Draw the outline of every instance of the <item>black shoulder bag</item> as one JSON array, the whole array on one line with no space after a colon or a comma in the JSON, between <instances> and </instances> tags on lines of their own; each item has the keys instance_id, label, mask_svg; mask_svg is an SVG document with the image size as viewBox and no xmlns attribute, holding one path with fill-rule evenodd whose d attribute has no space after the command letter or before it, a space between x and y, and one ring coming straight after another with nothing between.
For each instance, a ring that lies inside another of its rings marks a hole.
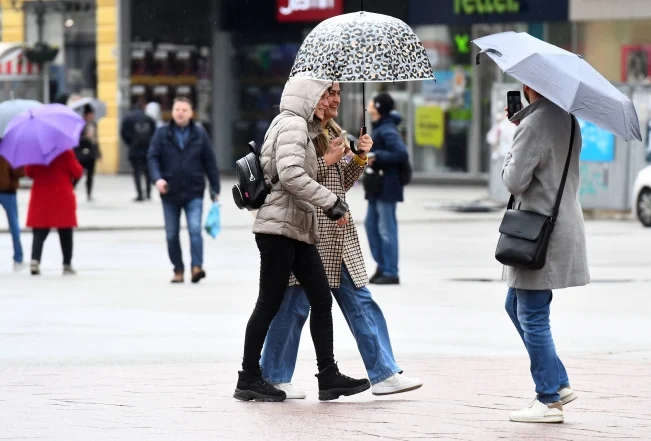
<instances>
[{"instance_id":1,"label":"black shoulder bag","mask_svg":"<svg viewBox=\"0 0 651 441\"><path fill-rule=\"evenodd\" d=\"M571 134L568 153L552 216L545 215L532 211L513 209L515 198L511 195L506 211L499 229L500 235L495 255L496 259L501 263L510 267L534 270L540 270L545 266L547 251L551 235L554 229L559 210L569 168L573 147L575 131L575 118L570 115L572 123Z\"/></svg>"}]
</instances>

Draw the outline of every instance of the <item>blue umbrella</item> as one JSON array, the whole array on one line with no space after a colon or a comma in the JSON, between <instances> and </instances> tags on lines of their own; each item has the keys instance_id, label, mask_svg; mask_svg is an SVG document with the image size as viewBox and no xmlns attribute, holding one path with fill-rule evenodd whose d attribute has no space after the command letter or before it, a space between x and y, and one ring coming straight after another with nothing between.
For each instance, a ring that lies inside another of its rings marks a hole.
<instances>
[{"instance_id":1,"label":"blue umbrella","mask_svg":"<svg viewBox=\"0 0 651 441\"><path fill-rule=\"evenodd\" d=\"M48 165L58 156L65 151L69 150L78 145L80 136L85 124L84 119L68 107L60 104L49 104L29 109L12 119L6 129L4 137L0 143L0 155L4 156L14 169L26 165Z\"/></svg>"}]
</instances>

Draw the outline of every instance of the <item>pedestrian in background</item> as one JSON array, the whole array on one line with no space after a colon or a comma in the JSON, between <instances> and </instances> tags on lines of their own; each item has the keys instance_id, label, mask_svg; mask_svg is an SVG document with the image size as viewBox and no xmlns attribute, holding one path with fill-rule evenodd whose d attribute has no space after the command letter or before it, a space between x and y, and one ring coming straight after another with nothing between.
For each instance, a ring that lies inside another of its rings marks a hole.
<instances>
[{"instance_id":1,"label":"pedestrian in background","mask_svg":"<svg viewBox=\"0 0 651 441\"><path fill-rule=\"evenodd\" d=\"M386 320L381 309L366 286L368 278L356 228L350 213L348 223L343 227L328 218L321 208L316 207L320 240L317 247L326 272L331 290L356 341L375 395L386 395L414 390L422 386L421 381L403 376L393 354ZM271 324L264 346L261 365L265 380L286 393L288 399L302 399L306 397L305 392L294 388L291 382L296 363L301 332L310 311L310 305L303 289L293 276L287 288L281 307ZM363 152L353 156L349 163L343 156L351 149L347 140L340 142L342 130L335 121L341 100L340 84L336 81L329 90L328 105L321 123L323 131L313 139L318 159L317 181L345 201L346 193L359 179L367 165L367 154L374 144L369 135L360 136L358 149Z\"/></svg>"},{"instance_id":2,"label":"pedestrian in background","mask_svg":"<svg viewBox=\"0 0 651 441\"><path fill-rule=\"evenodd\" d=\"M24 167L13 169L9 163L4 157L0 156L0 204L5 210L10 231L12 238L14 254L13 255L13 263L14 271L19 272L23 267L23 251L20 238L21 231L18 214L17 191L19 187L19 180L24 174Z\"/></svg>"},{"instance_id":3,"label":"pedestrian in background","mask_svg":"<svg viewBox=\"0 0 651 441\"><path fill-rule=\"evenodd\" d=\"M331 82L292 77L286 84L281 97L280 114L273 121L265 136L260 156L265 182L271 186L271 192L257 213L253 228L261 260L259 293L257 302L246 327L243 359L234 397L241 400L284 401L287 394L264 381L260 363L261 351L271 323L282 304L292 272L304 289L311 307L310 329L317 359L319 394L319 400L331 400L363 392L370 387L368 380L351 378L341 374L334 358L333 341L332 300L328 279L316 246L319 236L315 207L321 207L328 218L343 227L348 221L348 206L344 200L316 181L318 167L316 149L311 139L322 131L321 122L325 115Z\"/></svg>"},{"instance_id":4,"label":"pedestrian in background","mask_svg":"<svg viewBox=\"0 0 651 441\"><path fill-rule=\"evenodd\" d=\"M371 100L367 109L372 119L373 153L369 155L368 164L364 179L365 196L368 201L368 209L365 221L367 235L372 255L377 264L377 269L369 283L384 285L400 284L398 264L399 252L398 227L396 214L397 202L404 202L404 185L400 175L405 162L409 161L408 151L397 127L401 119L400 115L393 111L395 106L393 98L387 93L380 93Z\"/></svg>"},{"instance_id":5,"label":"pedestrian in background","mask_svg":"<svg viewBox=\"0 0 651 441\"><path fill-rule=\"evenodd\" d=\"M208 178L215 201L219 201L220 185L220 177L215 153L207 133L193 122L193 104L187 97L176 97L173 104L172 121L155 132L148 154L150 178L161 194L169 256L173 266L174 275L171 283L184 283L184 266L179 235L181 211L185 212L190 237L191 265L191 282L196 283L207 276L203 266L202 216L206 177Z\"/></svg>"},{"instance_id":6,"label":"pedestrian in background","mask_svg":"<svg viewBox=\"0 0 651 441\"><path fill-rule=\"evenodd\" d=\"M528 351L537 397L523 410L511 413L511 421L551 423L564 421L563 406L576 399L565 368L557 354L550 326L550 307L553 297L552 290L587 285L590 281L583 214L578 195L580 179L579 164L582 141L577 121L570 164L558 216L548 247L545 266L540 270L533 270L505 267L505 279L509 288L506 301L506 309ZM552 216L567 159L573 116L525 85L523 89L525 99L531 104L512 116L511 121L518 125L511 150L506 156L502 172L502 179L507 189L515 198L514 207Z\"/></svg>"},{"instance_id":7,"label":"pedestrian in background","mask_svg":"<svg viewBox=\"0 0 651 441\"><path fill-rule=\"evenodd\" d=\"M76 204L76 198L73 187L73 182L79 180L83 174L83 169L70 149L55 158L48 166L39 165L27 166L25 170L27 176L33 179L27 219L27 226L33 228L32 255L30 269L32 275L40 275L40 265L44 243L51 229L57 227L63 256L63 275L75 275L76 273L72 266L73 246L73 228L77 227Z\"/></svg>"},{"instance_id":8,"label":"pedestrian in background","mask_svg":"<svg viewBox=\"0 0 651 441\"><path fill-rule=\"evenodd\" d=\"M94 111L91 105L86 104L83 109L83 117L87 123L81 133L79 146L75 149L75 153L79 162L85 171L86 175L86 192L88 202L92 201L92 196L94 177L97 160L102 157L98 141L97 126Z\"/></svg>"},{"instance_id":9,"label":"pedestrian in background","mask_svg":"<svg viewBox=\"0 0 651 441\"><path fill-rule=\"evenodd\" d=\"M145 200L144 196L146 195L147 200L151 200L151 189L152 185L149 178L147 155L150 144L157 127L156 121L146 114L144 111L146 104L143 98L138 103L134 109L126 116L121 125L121 129L120 133L123 140L129 149L129 159L133 169L133 173L137 196L135 201L140 202ZM143 178L145 186L145 194L143 194L142 183Z\"/></svg>"}]
</instances>

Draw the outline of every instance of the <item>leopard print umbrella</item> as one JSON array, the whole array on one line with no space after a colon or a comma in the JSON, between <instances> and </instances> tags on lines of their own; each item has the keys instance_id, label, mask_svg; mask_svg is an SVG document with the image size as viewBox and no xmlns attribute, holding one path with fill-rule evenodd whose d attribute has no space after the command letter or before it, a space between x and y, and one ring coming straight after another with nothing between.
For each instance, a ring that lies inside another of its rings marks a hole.
<instances>
[{"instance_id":1,"label":"leopard print umbrella","mask_svg":"<svg viewBox=\"0 0 651 441\"><path fill-rule=\"evenodd\" d=\"M386 82L434 79L431 65L427 54L421 42L410 27L401 20L385 15L366 12L358 12L337 16L323 21L306 37L296 57L290 76L344 82Z\"/></svg>"}]
</instances>

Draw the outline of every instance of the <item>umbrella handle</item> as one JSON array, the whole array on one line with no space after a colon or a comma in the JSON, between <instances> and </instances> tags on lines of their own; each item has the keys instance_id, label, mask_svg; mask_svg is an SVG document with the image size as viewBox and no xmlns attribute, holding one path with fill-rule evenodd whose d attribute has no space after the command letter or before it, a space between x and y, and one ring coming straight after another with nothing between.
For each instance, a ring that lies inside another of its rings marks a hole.
<instances>
[{"instance_id":1,"label":"umbrella handle","mask_svg":"<svg viewBox=\"0 0 651 441\"><path fill-rule=\"evenodd\" d=\"M351 140L350 144L350 148L353 153L357 155L361 154L363 152L355 147L355 142ZM368 133L365 125L361 128L362 134L362 136Z\"/></svg>"}]
</instances>

